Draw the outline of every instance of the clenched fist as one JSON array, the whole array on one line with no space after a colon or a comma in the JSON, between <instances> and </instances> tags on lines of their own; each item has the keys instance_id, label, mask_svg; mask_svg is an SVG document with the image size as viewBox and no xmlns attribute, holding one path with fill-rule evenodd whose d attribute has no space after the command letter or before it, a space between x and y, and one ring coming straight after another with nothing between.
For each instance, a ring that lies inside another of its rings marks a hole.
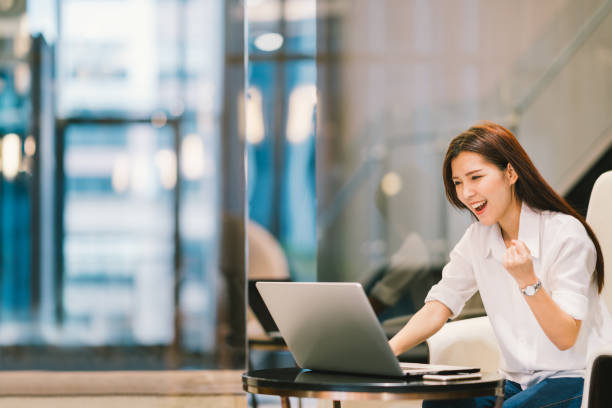
<instances>
[{"instance_id":1,"label":"clenched fist","mask_svg":"<svg viewBox=\"0 0 612 408\"><path fill-rule=\"evenodd\" d=\"M517 240L512 240L503 257L503 263L504 267L513 277L517 282L520 288L523 288L528 285L531 285L537 282L537 278L534 271L531 254L528 248L524 242Z\"/></svg>"}]
</instances>

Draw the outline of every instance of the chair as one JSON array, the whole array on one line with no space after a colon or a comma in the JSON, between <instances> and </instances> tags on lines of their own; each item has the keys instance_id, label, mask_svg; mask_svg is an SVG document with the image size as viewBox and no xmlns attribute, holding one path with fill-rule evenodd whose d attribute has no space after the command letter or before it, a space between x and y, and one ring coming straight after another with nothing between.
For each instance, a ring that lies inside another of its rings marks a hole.
<instances>
[{"instance_id":1,"label":"chair","mask_svg":"<svg viewBox=\"0 0 612 408\"><path fill-rule=\"evenodd\" d=\"M288 260L280 244L273 235L260 225L249 219L246 227L247 231L248 253L248 281L261 280L279 280L290 279ZM247 335L249 339L258 338L267 338L267 334L249 306L247 313Z\"/></svg>"},{"instance_id":2,"label":"chair","mask_svg":"<svg viewBox=\"0 0 612 408\"><path fill-rule=\"evenodd\" d=\"M429 361L433 364L444 364L480 367L484 371L494 372L498 370L501 353L488 316L482 316L447 323L435 334L427 340L429 351Z\"/></svg>"},{"instance_id":3,"label":"chair","mask_svg":"<svg viewBox=\"0 0 612 408\"><path fill-rule=\"evenodd\" d=\"M608 171L599 176L593 187L590 198L587 213L586 220L596 234L600 244L604 261L604 271L610 272L612 268L612 171ZM606 277L604 286L601 295L604 299L607 306L608 310L612 310L612 273Z\"/></svg>"},{"instance_id":4,"label":"chair","mask_svg":"<svg viewBox=\"0 0 612 408\"><path fill-rule=\"evenodd\" d=\"M612 218L611 214L612 208L612 171L607 171L599 176L594 185L590 196L586 219L598 238L604 260L604 267L605 283L601 295L605 302L608 310L612 310L612 276L605 273L612 270ZM612 398L612 390L610 386L612 379L612 345L607 345L600 349L589 358L585 379L582 407L600 407L609 406L609 402Z\"/></svg>"},{"instance_id":5,"label":"chair","mask_svg":"<svg viewBox=\"0 0 612 408\"><path fill-rule=\"evenodd\" d=\"M612 389L609 384L612 384L612 345L607 345L599 350L589 358L585 379L583 396L581 408L598 408L609 407L612 400Z\"/></svg>"}]
</instances>

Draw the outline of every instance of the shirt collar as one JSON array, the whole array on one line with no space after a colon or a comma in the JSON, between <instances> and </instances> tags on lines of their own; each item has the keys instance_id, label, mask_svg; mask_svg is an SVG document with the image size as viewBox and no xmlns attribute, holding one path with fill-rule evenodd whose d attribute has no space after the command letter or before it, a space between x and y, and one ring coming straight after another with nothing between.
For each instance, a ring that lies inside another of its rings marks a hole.
<instances>
[{"instance_id":1,"label":"shirt collar","mask_svg":"<svg viewBox=\"0 0 612 408\"><path fill-rule=\"evenodd\" d=\"M520 215L518 239L524 242L530 251L533 258L539 258L540 254L540 212L533 209L526 204L522 202ZM486 237L485 248L485 258L492 254L496 257L501 260L506 249L503 239L501 235L501 230L498 224L489 227L489 232Z\"/></svg>"}]
</instances>

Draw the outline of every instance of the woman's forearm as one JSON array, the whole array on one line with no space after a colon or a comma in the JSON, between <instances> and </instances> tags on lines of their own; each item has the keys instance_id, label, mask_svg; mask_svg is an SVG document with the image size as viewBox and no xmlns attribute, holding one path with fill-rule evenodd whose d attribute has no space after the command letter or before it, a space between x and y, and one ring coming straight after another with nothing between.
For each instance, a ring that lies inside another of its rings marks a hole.
<instances>
[{"instance_id":1,"label":"woman's forearm","mask_svg":"<svg viewBox=\"0 0 612 408\"><path fill-rule=\"evenodd\" d=\"M581 323L580 321L575 319L561 309L547 292L546 288L542 288L531 296L523 295L526 301L539 324L551 342L560 350L566 350L572 347L577 339ZM517 240L512 240L504 255L504 267L516 281L519 288L523 289L528 285L534 285L538 279L535 273L530 250L523 241Z\"/></svg>"},{"instance_id":2,"label":"woman's forearm","mask_svg":"<svg viewBox=\"0 0 612 408\"><path fill-rule=\"evenodd\" d=\"M533 314L546 335L557 348L561 350L566 350L572 347L575 343L579 333L581 322L563 311L554 301L544 288L532 296L524 296Z\"/></svg>"},{"instance_id":3,"label":"woman's forearm","mask_svg":"<svg viewBox=\"0 0 612 408\"><path fill-rule=\"evenodd\" d=\"M439 330L446 322L452 314L450 310L442 303L438 301L432 301L426 303L408 322L389 342L389 344L395 355L399 355L424 341Z\"/></svg>"}]
</instances>

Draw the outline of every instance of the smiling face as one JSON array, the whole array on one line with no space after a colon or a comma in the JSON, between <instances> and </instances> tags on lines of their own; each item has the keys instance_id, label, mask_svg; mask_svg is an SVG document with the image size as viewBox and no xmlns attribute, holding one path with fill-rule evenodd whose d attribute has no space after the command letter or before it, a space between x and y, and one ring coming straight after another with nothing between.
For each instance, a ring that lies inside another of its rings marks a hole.
<instances>
[{"instance_id":1,"label":"smiling face","mask_svg":"<svg viewBox=\"0 0 612 408\"><path fill-rule=\"evenodd\" d=\"M501 224L520 213L520 205L514 196L512 186L518 179L510 164L505 170L501 170L478 153L463 151L456 156L451 162L452 178L457 196L462 203L474 213L480 222L485 225Z\"/></svg>"}]
</instances>

